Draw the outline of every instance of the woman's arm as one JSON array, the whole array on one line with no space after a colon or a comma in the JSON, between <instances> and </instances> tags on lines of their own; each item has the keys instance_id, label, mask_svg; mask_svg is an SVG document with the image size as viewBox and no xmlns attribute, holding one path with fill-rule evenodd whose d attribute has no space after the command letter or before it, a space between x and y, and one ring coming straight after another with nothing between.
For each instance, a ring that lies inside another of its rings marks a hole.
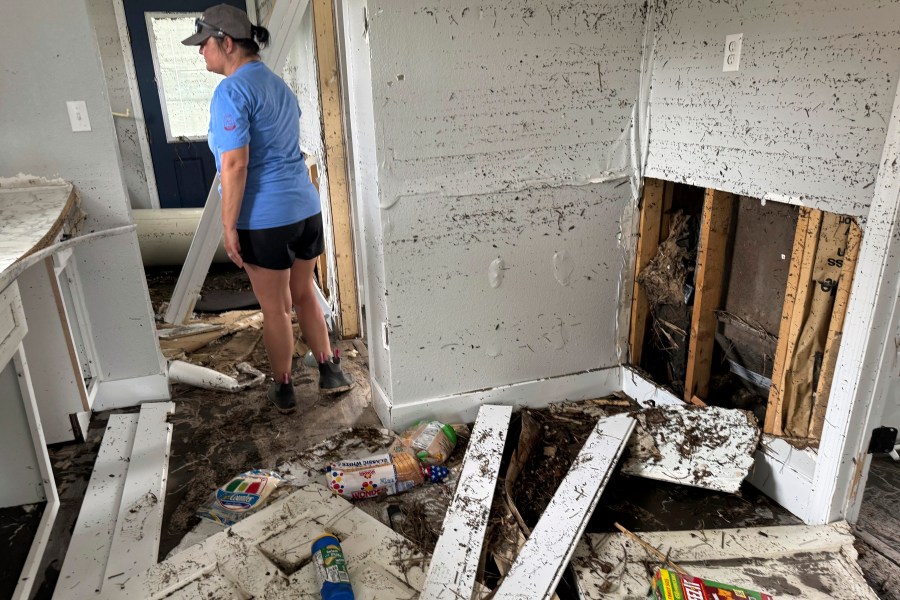
<instances>
[{"instance_id":1,"label":"woman's arm","mask_svg":"<svg viewBox=\"0 0 900 600\"><path fill-rule=\"evenodd\" d=\"M221 153L221 170L220 174L222 193L222 220L224 228L224 247L230 259L239 267L243 268L243 261L240 255L240 246L238 240L236 226L240 211L247 178L247 171L249 160L249 145Z\"/></svg>"}]
</instances>

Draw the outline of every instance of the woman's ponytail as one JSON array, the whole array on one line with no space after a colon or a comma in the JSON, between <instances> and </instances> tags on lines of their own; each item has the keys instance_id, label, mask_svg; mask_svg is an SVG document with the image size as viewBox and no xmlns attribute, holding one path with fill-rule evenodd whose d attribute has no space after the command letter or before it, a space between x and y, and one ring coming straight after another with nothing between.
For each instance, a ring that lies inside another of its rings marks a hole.
<instances>
[{"instance_id":1,"label":"woman's ponytail","mask_svg":"<svg viewBox=\"0 0 900 600\"><path fill-rule=\"evenodd\" d=\"M251 37L257 42L260 47L266 47L268 44L270 35L268 30L264 27L261 26L251 25Z\"/></svg>"}]
</instances>

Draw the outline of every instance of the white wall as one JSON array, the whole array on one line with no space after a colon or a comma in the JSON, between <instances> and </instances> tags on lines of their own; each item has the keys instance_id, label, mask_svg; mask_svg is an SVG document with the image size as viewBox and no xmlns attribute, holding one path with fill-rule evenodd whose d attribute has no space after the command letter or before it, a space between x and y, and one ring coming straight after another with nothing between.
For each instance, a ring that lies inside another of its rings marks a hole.
<instances>
[{"instance_id":1,"label":"white wall","mask_svg":"<svg viewBox=\"0 0 900 600\"><path fill-rule=\"evenodd\" d=\"M362 163L377 170L377 188L362 196L368 262L383 253L383 275L370 267L366 308L375 347L380 341L381 320L389 323L390 352L377 351L391 367L373 375L395 407L441 396L616 365L616 315L624 258L618 239L621 216L632 198L628 178L634 171L630 160L631 116L638 93L644 18L640 1L510 2L503 5L448 3L426 6L401 0L372 0L364 19L361 1L347 7L359 30L368 22L368 58L357 74L370 68L375 149ZM499 258L502 283L491 286L492 263Z\"/></svg>"},{"instance_id":2,"label":"white wall","mask_svg":"<svg viewBox=\"0 0 900 600\"><path fill-rule=\"evenodd\" d=\"M130 209L120 167L117 139L92 25L84 1L58 3L52 0L37 0L26 3L4 3L0 20L0 36L6 43L0 75L0 167L6 176L21 172L73 181L88 217L81 230L89 232L132 223ZM107 380L156 375L165 376L135 234L131 233L80 246L76 252L102 372ZM93 131L72 133L66 109L66 100L85 100ZM32 365L32 372L40 372L39 365Z\"/></svg>"},{"instance_id":3,"label":"white wall","mask_svg":"<svg viewBox=\"0 0 900 600\"><path fill-rule=\"evenodd\" d=\"M864 217L868 212L900 68L900 3L880 0L790 0L782 2L763 0L668 0L656 14L650 103L651 133L647 176L679 181L760 198L764 197ZM739 73L722 72L726 34L744 33Z\"/></svg>"}]
</instances>

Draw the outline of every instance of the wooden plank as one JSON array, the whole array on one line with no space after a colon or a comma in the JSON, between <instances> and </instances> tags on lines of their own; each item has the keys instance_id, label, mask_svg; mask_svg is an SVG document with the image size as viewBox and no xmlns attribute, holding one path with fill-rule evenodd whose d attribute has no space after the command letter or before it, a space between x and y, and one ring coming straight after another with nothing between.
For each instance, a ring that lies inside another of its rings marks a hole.
<instances>
[{"instance_id":1,"label":"wooden plank","mask_svg":"<svg viewBox=\"0 0 900 600\"><path fill-rule=\"evenodd\" d=\"M466 452L456 490L448 508L432 558L421 595L421 600L452 600L472 597L487 524L512 411L510 406L481 406Z\"/></svg>"},{"instance_id":2,"label":"wooden plank","mask_svg":"<svg viewBox=\"0 0 900 600\"><path fill-rule=\"evenodd\" d=\"M359 309L353 241L347 158L341 102L340 78L335 30L335 20L332 0L312 0L316 45L316 53L325 153L324 157L335 249L335 264L337 287L336 293L339 307L340 334L344 339L358 337L360 333Z\"/></svg>"},{"instance_id":3,"label":"wooden plank","mask_svg":"<svg viewBox=\"0 0 900 600\"><path fill-rule=\"evenodd\" d=\"M810 439L820 440L836 365L850 293L852 286L862 235L862 231L856 223L852 221L848 234L847 249L842 267L827 337L820 374L815 396L810 427Z\"/></svg>"},{"instance_id":4,"label":"wooden plank","mask_svg":"<svg viewBox=\"0 0 900 600\"><path fill-rule=\"evenodd\" d=\"M174 403L170 402L142 404L141 410L116 521L115 531L110 548L110 553L103 580L103 589L114 589L127 579L142 573L157 563L167 476L169 448L172 434L172 426L167 423L167 415L174 411Z\"/></svg>"},{"instance_id":5,"label":"wooden plank","mask_svg":"<svg viewBox=\"0 0 900 600\"><path fill-rule=\"evenodd\" d=\"M600 419L540 519L496 593L493 600L546 599L551 597L571 557L589 519L635 427L635 419L623 414Z\"/></svg>"},{"instance_id":6,"label":"wooden plank","mask_svg":"<svg viewBox=\"0 0 900 600\"><path fill-rule=\"evenodd\" d=\"M636 252L632 305L630 335L631 363L637 366L641 364L643 346L650 314L650 308L646 294L637 281L638 276L657 253L660 241L661 220L663 212L665 181L654 179L645 179L640 218L639 234Z\"/></svg>"},{"instance_id":7,"label":"wooden plank","mask_svg":"<svg viewBox=\"0 0 900 600\"><path fill-rule=\"evenodd\" d=\"M659 244L669 237L670 230L674 197L675 183L670 181L664 181L663 201L660 221Z\"/></svg>"},{"instance_id":8,"label":"wooden plank","mask_svg":"<svg viewBox=\"0 0 900 600\"><path fill-rule=\"evenodd\" d=\"M822 217L821 210L801 208L794 240L776 351L773 365L772 386L770 391L764 428L765 433L776 435L783 435L783 402L784 383L788 368L802 325L802 319L810 292L809 285L813 267Z\"/></svg>"},{"instance_id":9,"label":"wooden plank","mask_svg":"<svg viewBox=\"0 0 900 600\"><path fill-rule=\"evenodd\" d=\"M708 394L717 322L716 312L721 306L729 232L735 198L733 194L707 189L703 209L695 282L695 291L685 383L685 400L689 401L695 396L705 400Z\"/></svg>"},{"instance_id":10,"label":"wooden plank","mask_svg":"<svg viewBox=\"0 0 900 600\"><path fill-rule=\"evenodd\" d=\"M102 587L118 513L139 418L139 414L117 414L110 417L81 508L66 554L54 594L55 598L74 600L96 597Z\"/></svg>"}]
</instances>

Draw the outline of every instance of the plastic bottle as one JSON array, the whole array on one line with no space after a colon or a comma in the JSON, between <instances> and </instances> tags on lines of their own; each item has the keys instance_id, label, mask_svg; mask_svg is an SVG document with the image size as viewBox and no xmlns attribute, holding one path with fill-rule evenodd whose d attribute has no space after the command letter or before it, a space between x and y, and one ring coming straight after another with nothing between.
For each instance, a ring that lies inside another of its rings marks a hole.
<instances>
[{"instance_id":1,"label":"plastic bottle","mask_svg":"<svg viewBox=\"0 0 900 600\"><path fill-rule=\"evenodd\" d=\"M311 545L312 559L316 572L317 579L321 587L320 591L323 600L355 600L351 585L345 559L339 541L334 535L326 534L315 539Z\"/></svg>"}]
</instances>

